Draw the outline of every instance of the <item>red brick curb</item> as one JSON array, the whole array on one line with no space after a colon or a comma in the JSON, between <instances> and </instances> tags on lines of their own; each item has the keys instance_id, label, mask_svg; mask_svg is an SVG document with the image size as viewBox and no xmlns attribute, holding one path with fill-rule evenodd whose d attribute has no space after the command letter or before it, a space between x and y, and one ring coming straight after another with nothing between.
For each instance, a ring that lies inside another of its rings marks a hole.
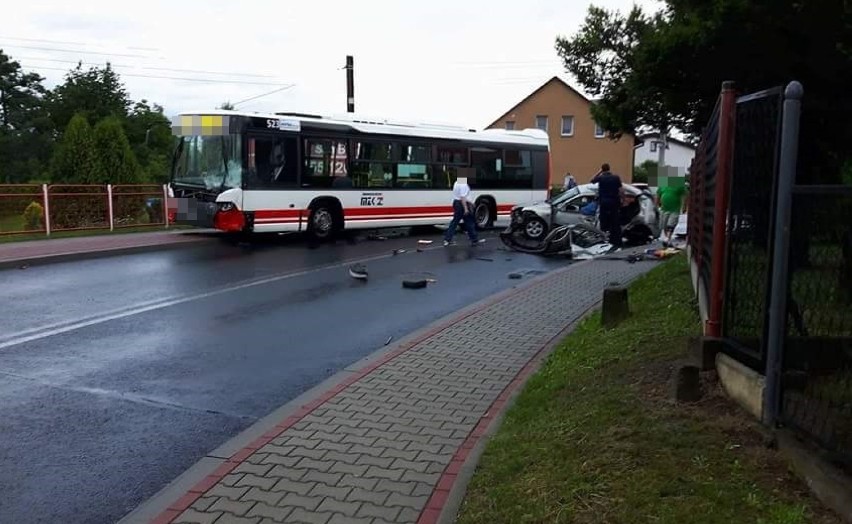
<instances>
[{"instance_id":1,"label":"red brick curb","mask_svg":"<svg viewBox=\"0 0 852 524\"><path fill-rule=\"evenodd\" d=\"M519 390L536 368L542 355L549 350L558 339L563 336L565 330L561 330L544 344L501 392L456 452L447 467L441 475L437 484L419 517L416 524L435 524L439 522L440 516L454 486L462 467L475 447L484 436L498 414L504 410L508 401L515 392Z\"/></svg>"},{"instance_id":2,"label":"red brick curb","mask_svg":"<svg viewBox=\"0 0 852 524\"><path fill-rule=\"evenodd\" d=\"M589 260L572 264L566 267L537 277L520 286L501 292L485 300L473 308L459 315L439 323L405 344L385 354L357 371L313 400L303 405L299 409L242 449L236 452L215 470L195 485L152 520L151 524L169 524L216 484L256 451L268 444L282 433L330 399L384 364L444 330L487 308L504 301L521 292L544 284L550 277L582 264L592 262ZM473 448L485 433L487 427L494 420L495 410L501 410L511 395L533 371L538 357L559 335L549 340L530 360L504 389L456 453L444 472L420 516L418 524L435 523L462 465Z\"/></svg>"}]
</instances>

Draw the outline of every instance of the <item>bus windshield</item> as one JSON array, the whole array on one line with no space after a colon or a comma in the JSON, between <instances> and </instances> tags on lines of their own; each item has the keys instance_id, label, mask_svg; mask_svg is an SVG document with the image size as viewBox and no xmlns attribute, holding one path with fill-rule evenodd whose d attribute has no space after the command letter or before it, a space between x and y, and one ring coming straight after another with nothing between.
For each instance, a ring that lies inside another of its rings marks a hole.
<instances>
[{"instance_id":1,"label":"bus windshield","mask_svg":"<svg viewBox=\"0 0 852 524\"><path fill-rule=\"evenodd\" d=\"M173 183L202 188L211 191L222 191L228 189L240 187L242 182L242 143L240 135L225 135L223 136L182 136L180 141L172 179Z\"/></svg>"}]
</instances>

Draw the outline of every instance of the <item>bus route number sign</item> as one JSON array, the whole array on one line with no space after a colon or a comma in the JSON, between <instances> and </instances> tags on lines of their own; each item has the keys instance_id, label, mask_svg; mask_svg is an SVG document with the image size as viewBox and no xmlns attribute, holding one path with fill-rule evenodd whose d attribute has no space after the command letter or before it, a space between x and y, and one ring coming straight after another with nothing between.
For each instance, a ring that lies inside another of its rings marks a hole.
<instances>
[{"instance_id":1,"label":"bus route number sign","mask_svg":"<svg viewBox=\"0 0 852 524\"><path fill-rule=\"evenodd\" d=\"M383 206L383 194L379 193L363 193L361 197L361 206L365 207L374 206Z\"/></svg>"},{"instance_id":2,"label":"bus route number sign","mask_svg":"<svg viewBox=\"0 0 852 524\"><path fill-rule=\"evenodd\" d=\"M297 132L300 131L301 125L300 127L301 122L296 119L267 119L267 128L272 129L276 129L282 131L293 131Z\"/></svg>"}]
</instances>

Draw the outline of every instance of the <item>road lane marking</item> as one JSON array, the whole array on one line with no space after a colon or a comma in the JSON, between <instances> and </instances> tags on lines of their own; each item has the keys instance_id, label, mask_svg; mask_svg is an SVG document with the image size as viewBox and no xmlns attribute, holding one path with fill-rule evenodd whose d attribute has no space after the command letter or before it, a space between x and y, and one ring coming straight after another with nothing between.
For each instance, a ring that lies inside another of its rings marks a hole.
<instances>
[{"instance_id":1,"label":"road lane marking","mask_svg":"<svg viewBox=\"0 0 852 524\"><path fill-rule=\"evenodd\" d=\"M53 383L38 378L20 374L0 371L0 376L8 377L52 389L87 394L109 398L160 409L169 409L177 411L208 414L225 416L231 418L253 422L259 420L257 416L240 414L180 404L168 401L136 394L98 388Z\"/></svg>"},{"instance_id":2,"label":"road lane marking","mask_svg":"<svg viewBox=\"0 0 852 524\"><path fill-rule=\"evenodd\" d=\"M348 265L390 258L393 254L384 254L353 259L308 269L256 279L252 279L210 291L192 295L180 296L154 301L149 301L72 321L68 321L38 328L33 328L16 333L0 341L0 350L91 326L185 303L199 300L249 288L337 268ZM427 251L438 250L438 246L422 250Z\"/></svg>"}]
</instances>

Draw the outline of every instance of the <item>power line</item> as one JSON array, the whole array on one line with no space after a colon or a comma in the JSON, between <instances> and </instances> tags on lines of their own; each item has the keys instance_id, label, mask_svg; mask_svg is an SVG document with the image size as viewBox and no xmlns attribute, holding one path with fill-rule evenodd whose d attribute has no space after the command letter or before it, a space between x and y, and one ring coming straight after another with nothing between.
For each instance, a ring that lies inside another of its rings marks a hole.
<instances>
[{"instance_id":1,"label":"power line","mask_svg":"<svg viewBox=\"0 0 852 524\"><path fill-rule=\"evenodd\" d=\"M147 67L140 67L140 69L149 70L179 72L183 72L207 74L219 75L234 76L256 77L261 78L276 78L272 75L242 73L234 73L210 71L198 70L169 68Z\"/></svg>"},{"instance_id":2,"label":"power line","mask_svg":"<svg viewBox=\"0 0 852 524\"><path fill-rule=\"evenodd\" d=\"M28 38L5 36L0 36L0 39L30 42L44 43L66 45L91 46L92 44L85 42L74 42L50 40L46 39ZM129 46L125 49L159 52L159 49L146 47L135 47Z\"/></svg>"},{"instance_id":3,"label":"power line","mask_svg":"<svg viewBox=\"0 0 852 524\"><path fill-rule=\"evenodd\" d=\"M562 67L557 61L552 63L542 64L518 64L510 65L512 64L500 65L493 64L483 65L465 65L464 67L472 69L490 69L513 70L536 69L541 69L557 67ZM459 67L462 67L460 64Z\"/></svg>"},{"instance_id":4,"label":"power line","mask_svg":"<svg viewBox=\"0 0 852 524\"><path fill-rule=\"evenodd\" d=\"M521 65L528 64L548 64L553 62L553 59L549 60L526 60L504 61L468 61L454 62L454 64L461 65L502 65L517 64Z\"/></svg>"},{"instance_id":5,"label":"power line","mask_svg":"<svg viewBox=\"0 0 852 524\"><path fill-rule=\"evenodd\" d=\"M102 63L84 62L81 60L59 59L42 58L22 56L14 58L17 60L29 60L51 62L59 63L80 64L88 66L99 66L106 65L107 62ZM110 66L116 68L132 68L136 66L109 63Z\"/></svg>"},{"instance_id":6,"label":"power line","mask_svg":"<svg viewBox=\"0 0 852 524\"><path fill-rule=\"evenodd\" d=\"M281 86L281 83L257 82L220 79L207 79L180 77L135 74L129 73L121 73L122 76L155 79L183 81L216 84L231 84L250 85L273 86ZM23 65L29 69L44 70L68 71L67 69L55 67Z\"/></svg>"},{"instance_id":7,"label":"power line","mask_svg":"<svg viewBox=\"0 0 852 524\"><path fill-rule=\"evenodd\" d=\"M258 95L242 100L232 104L235 108L238 105L263 97L282 91L292 88L296 84L291 84L272 91Z\"/></svg>"},{"instance_id":8,"label":"power line","mask_svg":"<svg viewBox=\"0 0 852 524\"><path fill-rule=\"evenodd\" d=\"M15 48L36 50L69 53L74 53L94 55L136 58L152 58L151 56L134 54L106 53L91 51L74 50L33 46L11 45L5 44L6 47Z\"/></svg>"},{"instance_id":9,"label":"power line","mask_svg":"<svg viewBox=\"0 0 852 524\"><path fill-rule=\"evenodd\" d=\"M249 77L270 78L276 78L271 75L266 75L243 73L232 73L207 71L187 69L169 68L144 67L138 66L116 64L110 63L111 67L118 68L136 68L144 70L166 71L177 72L194 73ZM87 62L76 60L29 57L16 57L20 60L28 60L75 64L81 63L82 65L93 66L98 66L102 65L101 63Z\"/></svg>"}]
</instances>

